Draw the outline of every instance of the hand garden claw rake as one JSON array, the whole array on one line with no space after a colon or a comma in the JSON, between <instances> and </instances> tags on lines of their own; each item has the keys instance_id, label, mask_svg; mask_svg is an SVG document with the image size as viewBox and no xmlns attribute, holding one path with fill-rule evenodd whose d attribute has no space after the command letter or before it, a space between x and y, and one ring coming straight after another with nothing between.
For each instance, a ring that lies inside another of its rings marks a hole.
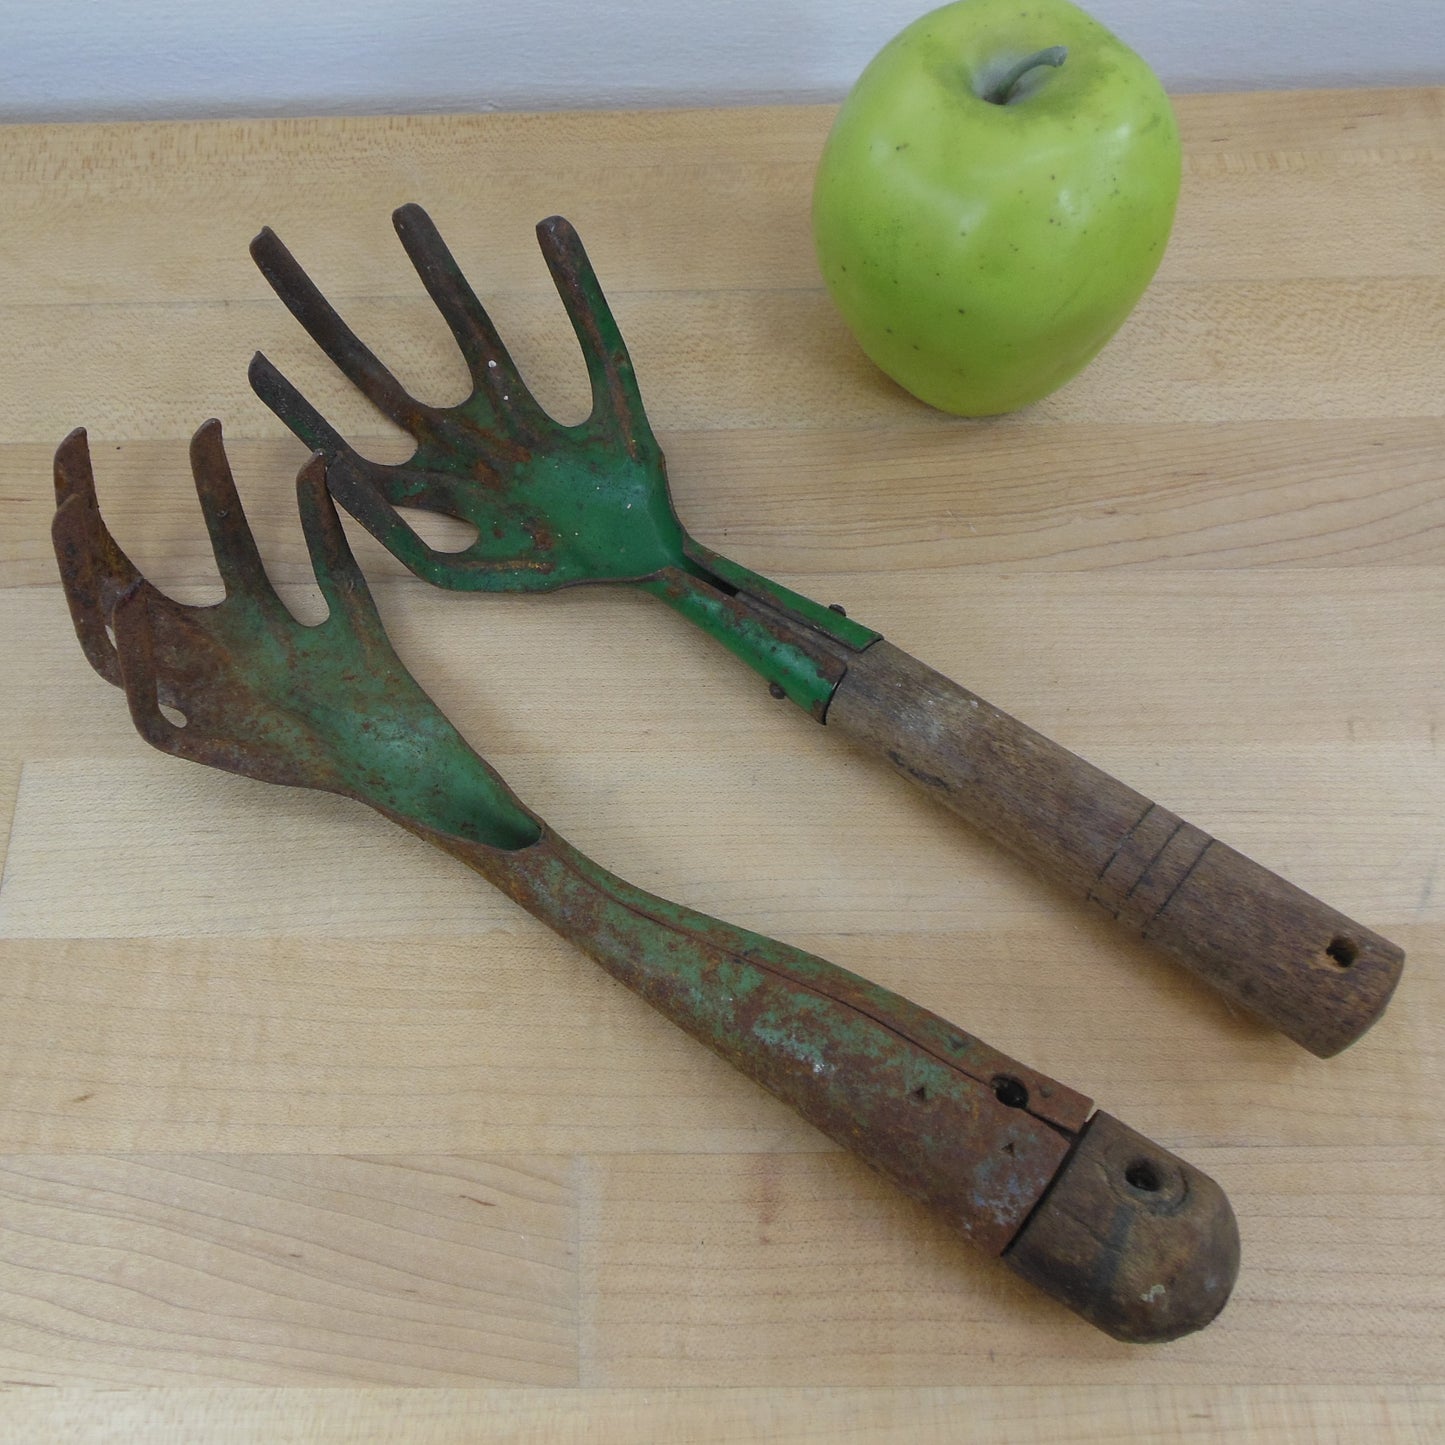
<instances>
[{"instance_id":1,"label":"hand garden claw rake","mask_svg":"<svg viewBox=\"0 0 1445 1445\"><path fill-rule=\"evenodd\" d=\"M54 545L78 636L96 671L124 689L137 729L160 750L247 776L342 794L367 804L476 870L668 1016L917 1198L934 1206L973 1243L1117 1338L1141 1342L1171 1339L1207 1324L1225 1304L1237 1271L1239 1239L1230 1204L1213 1180L1052 1080L1009 1059L918 1006L813 956L645 893L608 873L557 837L465 742L402 666L389 644L341 528L319 456L303 469L297 485L302 524L329 616L316 626L299 624L271 588L247 527L214 421L195 435L191 465L225 589L223 601L205 607L181 606L143 579L114 541L98 510L85 434L74 432L57 451Z\"/></svg>"},{"instance_id":2,"label":"hand garden claw rake","mask_svg":"<svg viewBox=\"0 0 1445 1445\"><path fill-rule=\"evenodd\" d=\"M927 792L1033 865L1175 957L1225 996L1267 1020L1319 1056L1330 1056L1358 1038L1383 1011L1403 967L1403 951L885 642L879 635L712 552L685 533L672 508L661 451L648 425L625 346L575 230L559 216L538 225L541 248L585 355L593 392L593 412L581 426L560 427L532 399L484 309L424 211L411 204L393 215L399 237L465 357L474 383L470 397L448 410L415 401L343 321L273 233L262 231L251 254L273 288L321 348L380 411L415 437L417 450L402 466L378 465L360 456L261 354L252 363L254 390L307 446L326 457L332 494L420 578L456 590L539 591L585 582L627 582L656 595L717 638L818 721L878 753ZM398 506L434 510L475 524L479 538L459 553L434 550L398 515Z\"/></svg>"}]
</instances>

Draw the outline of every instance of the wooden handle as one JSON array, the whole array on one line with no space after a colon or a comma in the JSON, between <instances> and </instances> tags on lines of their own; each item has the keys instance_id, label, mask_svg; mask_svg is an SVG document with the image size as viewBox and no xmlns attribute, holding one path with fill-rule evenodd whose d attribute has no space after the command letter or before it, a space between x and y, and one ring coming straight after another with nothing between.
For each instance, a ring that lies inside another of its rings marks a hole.
<instances>
[{"instance_id":1,"label":"wooden handle","mask_svg":"<svg viewBox=\"0 0 1445 1445\"><path fill-rule=\"evenodd\" d=\"M1178 959L1225 996L1265 1019L1316 1055L1330 1057L1360 1037L1381 1014L1396 986L1405 956L1400 948L1237 852L881 639L852 659L827 711L826 724L880 753L901 773L1000 843Z\"/></svg>"},{"instance_id":2,"label":"wooden handle","mask_svg":"<svg viewBox=\"0 0 1445 1445\"><path fill-rule=\"evenodd\" d=\"M1009 1267L1117 1339L1135 1343L1167 1342L1201 1328L1217 1316L1227 1301L1239 1268L1240 1244L1235 1216L1224 1192L1212 1178L1101 1110L1091 1118L1049 1191L1002 1258Z\"/></svg>"}]
</instances>

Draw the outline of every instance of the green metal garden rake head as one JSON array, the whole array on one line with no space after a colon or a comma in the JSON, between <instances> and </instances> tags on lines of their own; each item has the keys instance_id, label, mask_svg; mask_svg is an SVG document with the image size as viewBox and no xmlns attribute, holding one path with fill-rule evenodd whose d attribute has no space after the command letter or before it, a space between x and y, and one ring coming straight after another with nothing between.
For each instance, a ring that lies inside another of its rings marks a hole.
<instances>
[{"instance_id":1,"label":"green metal garden rake head","mask_svg":"<svg viewBox=\"0 0 1445 1445\"><path fill-rule=\"evenodd\" d=\"M581 241L569 221L554 215L536 227L541 249L581 347L591 384L591 414L578 425L560 425L543 410L527 388L495 327L425 211L409 204L393 213L394 226L428 293L450 328L470 372L473 390L459 405L441 409L414 399L350 328L272 231L264 229L251 244L252 257L274 290L313 339L376 409L415 439L417 449L403 464L380 464L360 455L263 354L254 357L249 376L255 392L304 443L327 460L329 486L337 500L416 575L443 588L467 591L545 591L583 583L633 583L665 601L753 666L778 691L821 719L851 651L866 646L878 635L711 552L686 533L673 510L662 452L647 420L626 346ZM433 511L472 524L479 535L461 551L442 551L425 542L397 508Z\"/></svg>"},{"instance_id":2,"label":"green metal garden rake head","mask_svg":"<svg viewBox=\"0 0 1445 1445\"><path fill-rule=\"evenodd\" d=\"M560 216L543 221L537 228L538 241L585 356L593 403L586 421L567 427L553 420L532 396L483 308L424 210L411 204L394 213L396 231L432 299L449 325L469 369L473 389L461 404L441 410L414 399L348 327L269 228L252 242L252 255L271 284L316 342L380 412L415 438L417 450L403 466L385 466L362 458L261 354L256 355L249 375L257 392L301 439L327 458L332 493L390 550L421 577L446 586L480 590L547 590L589 581L638 581L684 563L684 535L671 505L663 457L646 418L627 351L576 231ZM440 512L476 525L478 538L461 552L442 552L428 545L396 510L400 506Z\"/></svg>"}]
</instances>

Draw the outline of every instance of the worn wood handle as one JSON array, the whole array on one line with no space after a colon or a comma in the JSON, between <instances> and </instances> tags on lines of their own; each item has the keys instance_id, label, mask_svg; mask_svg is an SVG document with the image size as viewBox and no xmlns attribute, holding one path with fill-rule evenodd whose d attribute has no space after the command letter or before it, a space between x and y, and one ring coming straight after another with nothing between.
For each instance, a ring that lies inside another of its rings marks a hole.
<instances>
[{"instance_id":1,"label":"worn wood handle","mask_svg":"<svg viewBox=\"0 0 1445 1445\"><path fill-rule=\"evenodd\" d=\"M901 773L1000 843L1177 959L1225 996L1265 1019L1313 1053L1328 1058L1359 1038L1381 1014L1396 986L1405 956L1398 946L1333 909L881 639L852 659L827 711L826 724L883 755Z\"/></svg>"}]
</instances>

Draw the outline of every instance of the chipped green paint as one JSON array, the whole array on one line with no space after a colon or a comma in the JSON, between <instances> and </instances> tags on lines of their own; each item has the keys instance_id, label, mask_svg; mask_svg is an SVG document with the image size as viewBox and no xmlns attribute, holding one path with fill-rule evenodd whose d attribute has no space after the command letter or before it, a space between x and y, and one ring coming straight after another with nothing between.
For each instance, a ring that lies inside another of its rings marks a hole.
<instances>
[{"instance_id":1,"label":"chipped green paint","mask_svg":"<svg viewBox=\"0 0 1445 1445\"><path fill-rule=\"evenodd\" d=\"M877 640L878 634L703 547L685 532L672 506L663 454L647 420L626 346L576 232L558 216L539 225L538 238L581 345L593 389L592 412L579 425L559 425L534 400L463 275L424 211L414 205L397 211L393 221L425 285L450 325L472 372L471 394L454 408L433 408L409 396L341 319L274 234L263 230L251 250L264 276L317 343L378 408L416 439L416 451L405 464L384 467L362 458L264 357L254 359L250 375L255 392L308 447L326 457L332 494L402 563L427 582L456 591L539 592L588 583L627 583L663 600L730 650L797 705L822 721L850 654ZM455 552L428 545L401 513L408 508L442 513L475 527L476 538Z\"/></svg>"}]
</instances>

